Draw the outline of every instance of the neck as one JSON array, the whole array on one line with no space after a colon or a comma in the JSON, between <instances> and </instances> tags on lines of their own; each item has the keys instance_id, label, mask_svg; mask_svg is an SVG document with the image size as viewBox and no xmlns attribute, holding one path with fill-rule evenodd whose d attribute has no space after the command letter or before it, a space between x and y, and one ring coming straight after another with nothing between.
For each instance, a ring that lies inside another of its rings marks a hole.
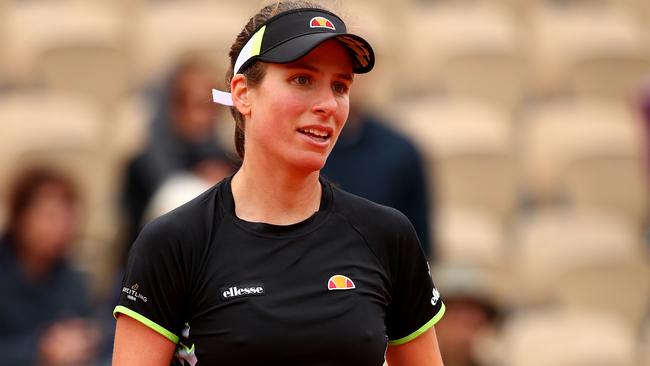
<instances>
[{"instance_id":1,"label":"neck","mask_svg":"<svg viewBox=\"0 0 650 366\"><path fill-rule=\"evenodd\" d=\"M278 225L288 225L300 222L310 217L319 209L322 191L319 180L319 171L303 172L292 169L284 169L268 164L256 164L252 161L245 159L242 166L232 179L231 186L233 196L235 203L235 214L241 219L252 222L260 222Z\"/></svg>"}]
</instances>

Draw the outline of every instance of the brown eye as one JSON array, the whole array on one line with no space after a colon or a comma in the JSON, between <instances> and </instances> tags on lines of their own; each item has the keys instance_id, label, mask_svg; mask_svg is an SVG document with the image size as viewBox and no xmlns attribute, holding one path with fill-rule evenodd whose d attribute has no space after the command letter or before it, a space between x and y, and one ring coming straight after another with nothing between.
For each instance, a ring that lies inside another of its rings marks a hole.
<instances>
[{"instance_id":1,"label":"brown eye","mask_svg":"<svg viewBox=\"0 0 650 366\"><path fill-rule=\"evenodd\" d=\"M332 87L333 91L337 94L343 95L347 93L349 89L347 85L346 84L337 82L338 83L334 83Z\"/></svg>"},{"instance_id":2,"label":"brown eye","mask_svg":"<svg viewBox=\"0 0 650 366\"><path fill-rule=\"evenodd\" d=\"M295 83L298 85L305 86L310 84L311 82L310 78L307 76L303 75L299 75L294 78L293 81Z\"/></svg>"}]
</instances>

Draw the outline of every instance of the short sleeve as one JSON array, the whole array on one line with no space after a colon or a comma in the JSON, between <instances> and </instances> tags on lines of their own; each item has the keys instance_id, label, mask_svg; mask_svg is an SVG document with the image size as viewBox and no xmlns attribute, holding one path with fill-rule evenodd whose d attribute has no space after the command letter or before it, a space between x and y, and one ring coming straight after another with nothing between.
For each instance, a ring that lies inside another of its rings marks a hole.
<instances>
[{"instance_id":1,"label":"short sleeve","mask_svg":"<svg viewBox=\"0 0 650 366\"><path fill-rule=\"evenodd\" d=\"M174 343L178 343L179 337L185 319L187 292L186 285L188 276L186 269L191 267L183 263L187 255L183 250L183 246L169 234L173 229L155 219L143 229L130 250L119 300L113 312L114 316L124 313L164 336Z\"/></svg>"},{"instance_id":2,"label":"short sleeve","mask_svg":"<svg viewBox=\"0 0 650 366\"><path fill-rule=\"evenodd\" d=\"M392 283L393 295L386 314L386 324L389 345L397 345L406 343L416 338L437 323L442 317L445 311L445 307L431 278L430 269L413 227L408 223L399 238L400 242L391 262Z\"/></svg>"}]
</instances>

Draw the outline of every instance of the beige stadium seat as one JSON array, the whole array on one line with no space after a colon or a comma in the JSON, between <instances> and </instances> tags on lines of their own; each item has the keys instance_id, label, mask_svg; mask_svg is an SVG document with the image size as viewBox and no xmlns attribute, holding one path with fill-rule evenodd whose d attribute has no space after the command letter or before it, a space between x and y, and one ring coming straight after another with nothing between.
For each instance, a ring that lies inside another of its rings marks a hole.
<instances>
[{"instance_id":1,"label":"beige stadium seat","mask_svg":"<svg viewBox=\"0 0 650 366\"><path fill-rule=\"evenodd\" d=\"M400 57L398 46L403 40L400 36L403 6L369 6L367 1L347 2L342 5L342 16L350 32L360 35L370 42L376 55L376 63L371 73L356 76L352 90L351 103L371 109L380 113L385 111L391 104L396 92L394 87L398 81L402 71L395 68L396 62Z\"/></svg>"},{"instance_id":2,"label":"beige stadium seat","mask_svg":"<svg viewBox=\"0 0 650 366\"><path fill-rule=\"evenodd\" d=\"M482 211L490 215L501 225L507 225L512 217L517 200L517 186L514 161L511 155L502 153L469 152L465 153L460 152L451 156L441 156L436 162L434 173L437 180L437 198L439 203L459 204L469 206Z\"/></svg>"},{"instance_id":3,"label":"beige stadium seat","mask_svg":"<svg viewBox=\"0 0 650 366\"><path fill-rule=\"evenodd\" d=\"M455 288L462 287L462 283L453 283L457 280L467 285L474 283L479 286L476 291L486 290L483 294L498 303L503 303L510 298L509 293L511 289L508 277L509 272L508 237L503 227L491 216L479 210L459 205L447 205L436 208L435 228L437 247L437 252L434 272L441 275L434 275L434 279L438 282L443 294L445 288ZM456 274L462 277L463 272L474 277L470 278L456 278ZM449 277L442 278L443 273Z\"/></svg>"},{"instance_id":4,"label":"beige stadium seat","mask_svg":"<svg viewBox=\"0 0 650 366\"><path fill-rule=\"evenodd\" d=\"M495 73L505 71L500 63L512 65L511 61L521 53L518 28L511 14L503 7L496 4L473 4L457 3L447 4L443 3L429 6L411 6L406 16L404 24L406 37L401 43L400 62L396 65L401 73L399 88L405 93L436 91L444 89L444 77L449 66L453 69L456 59L465 59L489 62L491 67L495 67ZM492 82L490 76L474 73L485 83ZM453 86L453 78L448 78L447 84ZM473 66L468 62L467 68L471 70ZM463 85L461 80L458 84Z\"/></svg>"},{"instance_id":5,"label":"beige stadium seat","mask_svg":"<svg viewBox=\"0 0 650 366\"><path fill-rule=\"evenodd\" d=\"M243 27L246 19L253 15L259 4L247 1L233 2L191 1L156 1L143 3L137 12L137 20L133 24L132 46L135 73L138 83L147 83L162 77L183 54L196 51L205 53L227 65L229 61L228 55L230 46ZM225 78L226 68L222 72Z\"/></svg>"},{"instance_id":6,"label":"beige stadium seat","mask_svg":"<svg viewBox=\"0 0 650 366\"><path fill-rule=\"evenodd\" d=\"M5 64L10 82L17 84L27 84L34 83L35 69L38 64L38 59L44 50L60 45L73 44L106 44L119 48L123 41L122 27L123 21L117 9L109 2L90 2L66 0L60 1L13 1L7 12L7 22L5 26L7 31L6 54Z\"/></svg>"},{"instance_id":7,"label":"beige stadium seat","mask_svg":"<svg viewBox=\"0 0 650 366\"><path fill-rule=\"evenodd\" d=\"M100 44L66 44L46 49L37 60L38 80L49 88L59 90L73 92L92 98L101 106L107 109L113 107L119 98L123 97L129 88L128 63L128 58L124 49L118 49L111 45Z\"/></svg>"},{"instance_id":8,"label":"beige stadium seat","mask_svg":"<svg viewBox=\"0 0 650 366\"><path fill-rule=\"evenodd\" d=\"M6 63L6 58L7 50L6 52L7 34L6 26L7 22L7 11L8 5L7 0L0 0L0 86L7 81L8 75L7 75L5 63Z\"/></svg>"},{"instance_id":9,"label":"beige stadium seat","mask_svg":"<svg viewBox=\"0 0 650 366\"><path fill-rule=\"evenodd\" d=\"M97 148L101 133L101 121L96 105L87 99L76 95L60 92L54 92L24 91L26 92L6 93L0 100L0 110L3 132L0 136L2 140L2 147L14 151L48 147L70 147Z\"/></svg>"},{"instance_id":10,"label":"beige stadium seat","mask_svg":"<svg viewBox=\"0 0 650 366\"><path fill-rule=\"evenodd\" d=\"M627 101L632 100L642 80L650 74L650 57L641 56L637 57L618 56L587 58L577 60L569 72L568 78L568 86L571 93L578 96L589 97L600 97L616 99L622 101Z\"/></svg>"},{"instance_id":11,"label":"beige stadium seat","mask_svg":"<svg viewBox=\"0 0 650 366\"><path fill-rule=\"evenodd\" d=\"M503 266L507 260L507 248L506 237L503 227L491 216L479 210L457 204L458 205L441 205L436 208L436 220L434 224L438 243L437 249L439 253L437 258L441 263L496 268Z\"/></svg>"},{"instance_id":12,"label":"beige stadium seat","mask_svg":"<svg viewBox=\"0 0 650 366\"><path fill-rule=\"evenodd\" d=\"M25 92L10 94L0 99L0 116L3 132L0 136L1 161L0 166L2 170L0 186L5 187L10 173L21 167L34 156L41 158L50 158L60 162L67 162L66 157L74 157L69 163L73 165L77 163L82 164L96 156L101 146L102 123L98 109L91 103L86 100L70 94L58 93ZM95 174L87 174L94 170L89 162L86 170L80 168L76 171L86 171L83 185L93 186Z\"/></svg>"},{"instance_id":13,"label":"beige stadium seat","mask_svg":"<svg viewBox=\"0 0 650 366\"><path fill-rule=\"evenodd\" d=\"M641 365L646 366L650 365L650 318L645 320L643 327L641 341L641 352L644 363L641 363Z\"/></svg>"},{"instance_id":14,"label":"beige stadium seat","mask_svg":"<svg viewBox=\"0 0 650 366\"><path fill-rule=\"evenodd\" d=\"M558 302L566 306L583 307L601 310L616 314L632 325L640 324L648 315L648 304L650 304L650 262L643 256L644 252L639 252L639 256L624 263L597 263L567 270L554 289L554 295Z\"/></svg>"},{"instance_id":15,"label":"beige stadium seat","mask_svg":"<svg viewBox=\"0 0 650 366\"><path fill-rule=\"evenodd\" d=\"M507 112L495 106L478 99L461 97L434 97L425 96L395 103L393 112L400 123L396 126L413 138L423 151L430 161L441 157L470 152L479 153L509 153L512 149L510 117Z\"/></svg>"},{"instance_id":16,"label":"beige stadium seat","mask_svg":"<svg viewBox=\"0 0 650 366\"><path fill-rule=\"evenodd\" d=\"M491 105L475 99L459 98L426 98L421 100L411 101L401 104L396 111L401 123L397 126L413 138L424 154L433 174L438 192L436 204L462 204L483 210L502 223L508 220L516 201L516 186L515 167L511 151L511 127L507 113Z\"/></svg>"},{"instance_id":17,"label":"beige stadium seat","mask_svg":"<svg viewBox=\"0 0 650 366\"><path fill-rule=\"evenodd\" d=\"M597 210L618 215L642 232L648 221L649 197L648 174L644 160L637 155L621 155L607 154L603 156L595 155L576 159L570 163L565 176L568 202L573 206L583 210Z\"/></svg>"},{"instance_id":18,"label":"beige stadium seat","mask_svg":"<svg viewBox=\"0 0 650 366\"><path fill-rule=\"evenodd\" d=\"M132 95L130 97L122 100L118 105L115 111L114 123L111 124L109 135L108 147L110 154L116 162L123 162L138 153L146 144L148 137L149 127L152 120L152 106L144 98Z\"/></svg>"},{"instance_id":19,"label":"beige stadium seat","mask_svg":"<svg viewBox=\"0 0 650 366\"><path fill-rule=\"evenodd\" d=\"M529 90L528 81L528 65L522 56L499 50L491 51L480 51L474 54L468 54L451 57L443 66L443 74L441 78L442 90L447 93L471 96L485 99L487 101L499 104L508 110L514 112L527 95Z\"/></svg>"},{"instance_id":20,"label":"beige stadium seat","mask_svg":"<svg viewBox=\"0 0 650 366\"><path fill-rule=\"evenodd\" d=\"M629 326L614 315L604 312L591 311L587 309L561 309L553 309L521 312L507 321L502 332L499 350L501 355L499 365L508 366L636 366L638 360L635 333L635 329ZM615 291L607 295L615 296Z\"/></svg>"},{"instance_id":21,"label":"beige stadium seat","mask_svg":"<svg viewBox=\"0 0 650 366\"><path fill-rule=\"evenodd\" d=\"M594 268L613 268L624 274L627 269L638 263L643 251L641 237L636 230L616 217L596 212L586 212L563 209L548 209L538 211L530 216L524 218L517 224L513 256L515 295L513 302L524 304L552 303L557 301L562 281L569 281L573 273ZM633 302L641 301L636 294L609 289L603 289L603 296L610 296L609 291L621 301L629 303L623 307L635 309L646 305ZM637 287L637 292L644 291L642 281L635 281L628 284L619 284L623 288ZM627 276L622 274L619 279Z\"/></svg>"},{"instance_id":22,"label":"beige stadium seat","mask_svg":"<svg viewBox=\"0 0 650 366\"><path fill-rule=\"evenodd\" d=\"M568 167L573 160L592 156L601 156L639 155L642 151L644 135L636 113L629 105L602 101L569 100L556 102L542 103L531 108L524 117L524 123L521 138L517 141L520 145L520 168L525 192L534 203L551 203L561 201L566 193L563 186Z\"/></svg>"},{"instance_id":23,"label":"beige stadium seat","mask_svg":"<svg viewBox=\"0 0 650 366\"><path fill-rule=\"evenodd\" d=\"M532 67L533 86L539 95L549 95L566 92L569 78L572 72L577 69L576 63L582 60L605 58L635 58L642 57L644 50L644 36L638 20L633 15L618 7L594 6L554 7L548 5L537 7L531 17L531 35L528 49Z\"/></svg>"}]
</instances>

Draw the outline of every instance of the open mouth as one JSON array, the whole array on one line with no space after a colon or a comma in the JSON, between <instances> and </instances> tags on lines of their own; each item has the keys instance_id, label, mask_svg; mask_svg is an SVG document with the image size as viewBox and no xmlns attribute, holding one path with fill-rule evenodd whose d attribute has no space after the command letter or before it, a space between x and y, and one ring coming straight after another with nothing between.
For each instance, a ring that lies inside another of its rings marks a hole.
<instances>
[{"instance_id":1,"label":"open mouth","mask_svg":"<svg viewBox=\"0 0 650 366\"><path fill-rule=\"evenodd\" d=\"M299 132L321 142L327 141L330 137L330 133L325 131L312 128L299 128L298 131Z\"/></svg>"}]
</instances>

